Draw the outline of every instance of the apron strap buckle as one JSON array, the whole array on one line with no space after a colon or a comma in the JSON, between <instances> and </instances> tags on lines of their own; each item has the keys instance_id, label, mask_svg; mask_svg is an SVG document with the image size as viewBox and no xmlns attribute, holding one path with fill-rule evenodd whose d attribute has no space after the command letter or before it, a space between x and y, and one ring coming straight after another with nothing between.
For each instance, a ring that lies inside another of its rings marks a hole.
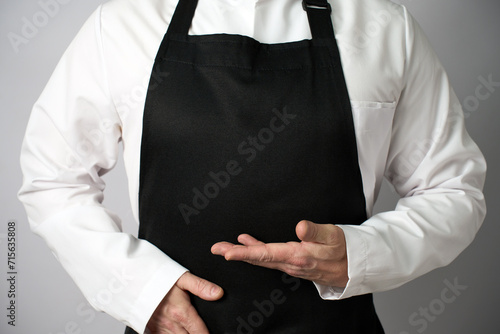
<instances>
[{"instance_id":1,"label":"apron strap buckle","mask_svg":"<svg viewBox=\"0 0 500 334\"><path fill-rule=\"evenodd\" d=\"M308 11L308 9L314 9L327 10L331 13L333 11L329 2L325 0L303 0L302 2L302 6L305 11Z\"/></svg>"}]
</instances>

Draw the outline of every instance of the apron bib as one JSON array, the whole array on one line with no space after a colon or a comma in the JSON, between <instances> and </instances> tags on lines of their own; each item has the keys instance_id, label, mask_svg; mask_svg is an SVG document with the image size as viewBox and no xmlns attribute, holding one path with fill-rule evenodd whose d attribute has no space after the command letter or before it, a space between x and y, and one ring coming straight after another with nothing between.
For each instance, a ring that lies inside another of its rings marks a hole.
<instances>
[{"instance_id":1,"label":"apron bib","mask_svg":"<svg viewBox=\"0 0 500 334\"><path fill-rule=\"evenodd\" d=\"M197 0L180 0L156 58L153 71L168 72L167 78L159 82L152 77L144 111L141 159L139 205L140 218L139 237L148 240L194 274L220 285L226 291L221 300L209 302L192 295L192 303L212 334L379 333L384 333L373 306L372 294L335 301L322 300L312 282L289 276L281 272L240 262L231 262L210 253L211 246L218 241L236 242L238 234L248 233L265 242L298 241L294 226L303 219L322 224L360 224L367 219L350 102L332 25L330 4L323 0L315 0L305 5L313 39L289 43L264 44L245 36L222 34L189 36L188 32L197 4Z\"/></svg>"}]
</instances>

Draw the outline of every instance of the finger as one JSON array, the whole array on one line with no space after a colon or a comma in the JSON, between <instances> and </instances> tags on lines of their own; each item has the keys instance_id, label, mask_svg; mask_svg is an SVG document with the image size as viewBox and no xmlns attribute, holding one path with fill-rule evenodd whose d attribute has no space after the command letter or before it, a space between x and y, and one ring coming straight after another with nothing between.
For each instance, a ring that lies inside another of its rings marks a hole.
<instances>
[{"instance_id":1,"label":"finger","mask_svg":"<svg viewBox=\"0 0 500 334\"><path fill-rule=\"evenodd\" d=\"M242 234L238 236L238 242L239 242L244 245L248 246L257 245L263 245L264 243L247 234Z\"/></svg>"},{"instance_id":2,"label":"finger","mask_svg":"<svg viewBox=\"0 0 500 334\"><path fill-rule=\"evenodd\" d=\"M306 220L302 220L297 224L296 229L296 233L298 238L303 241L308 242L312 242L333 245L338 242L339 230L340 228L334 225L330 224L316 224L312 222Z\"/></svg>"},{"instance_id":3,"label":"finger","mask_svg":"<svg viewBox=\"0 0 500 334\"><path fill-rule=\"evenodd\" d=\"M160 327L159 330L150 331L151 334L166 334L164 333L171 334L189 334L189 333L181 324L171 322L168 326L169 327Z\"/></svg>"},{"instance_id":4,"label":"finger","mask_svg":"<svg viewBox=\"0 0 500 334\"><path fill-rule=\"evenodd\" d=\"M211 247L211 250L212 254L225 256L224 255L227 251L235 246L234 244L227 242L223 241L225 242L219 242L215 244Z\"/></svg>"},{"instance_id":5,"label":"finger","mask_svg":"<svg viewBox=\"0 0 500 334\"><path fill-rule=\"evenodd\" d=\"M183 323L185 329L186 329L187 333L200 334L209 334L209 333L208 329L196 310L192 305L188 310L188 317L187 321Z\"/></svg>"},{"instance_id":6,"label":"finger","mask_svg":"<svg viewBox=\"0 0 500 334\"><path fill-rule=\"evenodd\" d=\"M147 325L148 330L151 334L170 333L168 334L188 333L184 327L186 327L179 321L188 321L187 311L187 307L191 306L190 302L190 298L187 292L174 285L162 301L151 317Z\"/></svg>"},{"instance_id":7,"label":"finger","mask_svg":"<svg viewBox=\"0 0 500 334\"><path fill-rule=\"evenodd\" d=\"M179 279L176 284L180 288L184 290L188 291L197 296L205 300L210 301L216 300L221 298L224 293L221 287L213 283L194 275L189 272L185 272Z\"/></svg>"},{"instance_id":8,"label":"finger","mask_svg":"<svg viewBox=\"0 0 500 334\"><path fill-rule=\"evenodd\" d=\"M268 262L250 261L242 261L244 262L252 265L261 267L271 269L282 271L284 272L286 269L286 265L285 263L277 262Z\"/></svg>"},{"instance_id":9,"label":"finger","mask_svg":"<svg viewBox=\"0 0 500 334\"><path fill-rule=\"evenodd\" d=\"M288 243L277 243L261 244L249 246L236 246L228 250L224 255L227 260L252 261L261 262L286 262L293 257L297 250L298 243L294 242L290 242Z\"/></svg>"},{"instance_id":10,"label":"finger","mask_svg":"<svg viewBox=\"0 0 500 334\"><path fill-rule=\"evenodd\" d=\"M160 327L160 329L166 329L168 333L186 333L209 334L208 330L205 324L194 307L192 306L189 293L176 285L174 285L169 301L169 306L165 307L165 317L163 320L164 327Z\"/></svg>"},{"instance_id":11,"label":"finger","mask_svg":"<svg viewBox=\"0 0 500 334\"><path fill-rule=\"evenodd\" d=\"M231 243L223 241L224 242L219 242L215 244L211 247L211 252L216 255L220 255L224 256L227 251L235 247L238 247L242 245L235 245ZM246 246L256 245L260 245L264 244L264 243L258 240L247 234L240 234L242 235L238 236L238 241L242 244Z\"/></svg>"},{"instance_id":12,"label":"finger","mask_svg":"<svg viewBox=\"0 0 500 334\"><path fill-rule=\"evenodd\" d=\"M189 332L178 324L173 324L166 328L162 328L158 330L150 330L146 333L155 334L189 334Z\"/></svg>"},{"instance_id":13,"label":"finger","mask_svg":"<svg viewBox=\"0 0 500 334\"><path fill-rule=\"evenodd\" d=\"M245 262L254 265L270 269L278 270L286 273L292 276L305 279L312 280L318 278L318 273L316 270L312 270L308 265L308 262L302 259L298 259L295 264L280 262L265 262L247 261L243 261Z\"/></svg>"}]
</instances>

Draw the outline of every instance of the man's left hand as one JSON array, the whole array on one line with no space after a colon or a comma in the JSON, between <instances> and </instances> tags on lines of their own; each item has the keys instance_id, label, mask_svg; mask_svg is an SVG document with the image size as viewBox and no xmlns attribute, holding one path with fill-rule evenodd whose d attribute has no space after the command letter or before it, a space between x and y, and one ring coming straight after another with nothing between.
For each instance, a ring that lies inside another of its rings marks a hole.
<instances>
[{"instance_id":1,"label":"man's left hand","mask_svg":"<svg viewBox=\"0 0 500 334\"><path fill-rule=\"evenodd\" d=\"M301 242L271 243L264 243L247 234L240 234L237 241L241 243L236 245L228 242L218 242L211 247L212 254L224 256L226 260L239 261L244 261L251 264L282 271L292 276L312 281L319 284L344 288L348 282L346 241L343 231L340 227L330 224L317 224L302 219L296 226L296 233Z\"/></svg>"}]
</instances>

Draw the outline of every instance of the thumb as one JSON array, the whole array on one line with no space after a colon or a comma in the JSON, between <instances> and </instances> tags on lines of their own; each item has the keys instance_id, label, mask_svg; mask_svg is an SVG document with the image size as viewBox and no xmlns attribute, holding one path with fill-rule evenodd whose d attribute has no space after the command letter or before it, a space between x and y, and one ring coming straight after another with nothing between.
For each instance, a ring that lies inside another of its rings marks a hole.
<instances>
[{"instance_id":1,"label":"thumb","mask_svg":"<svg viewBox=\"0 0 500 334\"><path fill-rule=\"evenodd\" d=\"M330 224L316 224L310 221L302 220L297 224L296 229L296 233L298 238L303 241L308 242L312 242L330 245L334 245L339 242L339 237L341 232L340 228L334 225Z\"/></svg>"},{"instance_id":2,"label":"thumb","mask_svg":"<svg viewBox=\"0 0 500 334\"><path fill-rule=\"evenodd\" d=\"M179 278L176 284L180 289L187 291L205 300L211 301L220 299L224 293L222 288L215 284L190 273L191 272L186 272Z\"/></svg>"}]
</instances>

